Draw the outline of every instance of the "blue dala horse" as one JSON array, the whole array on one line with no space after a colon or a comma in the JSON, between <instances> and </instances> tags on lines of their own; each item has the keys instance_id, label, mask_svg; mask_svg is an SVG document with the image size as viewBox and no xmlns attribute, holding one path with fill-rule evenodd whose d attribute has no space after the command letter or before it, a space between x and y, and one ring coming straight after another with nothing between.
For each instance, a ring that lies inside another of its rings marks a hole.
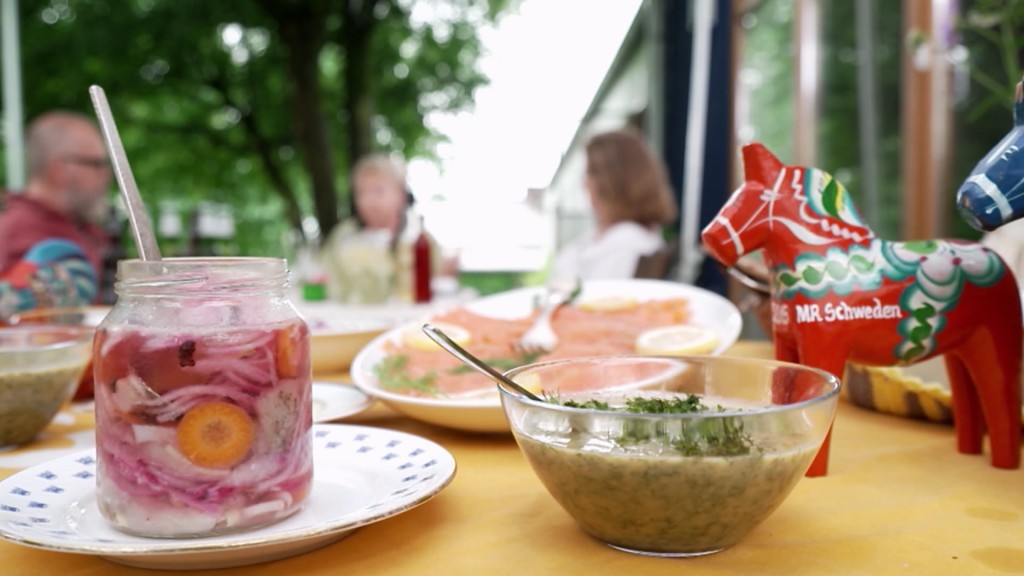
<instances>
[{"instance_id":1,"label":"blue dala horse","mask_svg":"<svg viewBox=\"0 0 1024 576\"><path fill-rule=\"evenodd\" d=\"M1024 217L1024 84L1018 83L1016 87L1012 129L976 166L957 192L957 207L962 217L975 228L981 230L993 230L1006 223Z\"/></svg>"}]
</instances>

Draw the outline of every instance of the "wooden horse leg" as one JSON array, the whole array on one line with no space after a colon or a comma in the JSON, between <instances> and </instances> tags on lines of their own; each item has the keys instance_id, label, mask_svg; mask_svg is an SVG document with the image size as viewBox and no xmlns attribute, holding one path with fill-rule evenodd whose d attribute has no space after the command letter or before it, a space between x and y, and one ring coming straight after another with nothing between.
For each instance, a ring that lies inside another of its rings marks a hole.
<instances>
[{"instance_id":1,"label":"wooden horse leg","mask_svg":"<svg viewBox=\"0 0 1024 576\"><path fill-rule=\"evenodd\" d=\"M824 439L821 443L821 446L811 462L811 466L807 470L806 477L816 477L828 475L828 453L831 443L831 430L833 430L833 425L829 424ZM808 366L812 366L834 375L838 378L843 379L843 370L846 366L846 361L844 357L838 360L834 358L828 359L827 361L814 364L806 363Z\"/></svg>"},{"instance_id":2,"label":"wooden horse leg","mask_svg":"<svg viewBox=\"0 0 1024 576\"><path fill-rule=\"evenodd\" d=\"M1021 331L1019 325L1013 333L1017 338L1009 338L993 343L988 335L981 339L985 345L995 356L993 362L998 365L1001 379L991 374L992 369L973 359L967 365L978 390L989 438L992 465L999 468L1014 469L1020 467L1021 453L1021 385L1022 351ZM975 374L976 368L982 371L981 376Z\"/></svg>"},{"instance_id":3,"label":"wooden horse leg","mask_svg":"<svg viewBox=\"0 0 1024 576\"><path fill-rule=\"evenodd\" d=\"M831 424L826 434L820 448L805 475L808 477L817 477L827 475L828 469L828 463L832 426Z\"/></svg>"},{"instance_id":4,"label":"wooden horse leg","mask_svg":"<svg viewBox=\"0 0 1024 576\"><path fill-rule=\"evenodd\" d=\"M845 365L846 353L835 350L828 350L809 354L805 352L801 355L805 358L813 358L815 362L802 362L803 364L826 371L841 379ZM830 425L820 448L805 475L809 477L825 476L828 471L828 464L832 426ZM776 355L779 360L794 362L799 362L795 354L784 358L782 353L777 346Z\"/></svg>"},{"instance_id":5,"label":"wooden horse leg","mask_svg":"<svg viewBox=\"0 0 1024 576\"><path fill-rule=\"evenodd\" d=\"M944 356L944 361L952 395L952 404L958 451L965 454L977 454L982 452L982 445L985 428L980 399L965 363L955 352L949 352Z\"/></svg>"},{"instance_id":6,"label":"wooden horse leg","mask_svg":"<svg viewBox=\"0 0 1024 576\"><path fill-rule=\"evenodd\" d=\"M981 453L984 432L988 432L992 465L999 468L1014 469L1020 467L1021 427L1021 388L1020 383L1022 350L1020 338L992 339L991 332L985 331L974 337L960 349L947 354L945 360L953 398L954 423L960 452L974 454Z\"/></svg>"}]
</instances>

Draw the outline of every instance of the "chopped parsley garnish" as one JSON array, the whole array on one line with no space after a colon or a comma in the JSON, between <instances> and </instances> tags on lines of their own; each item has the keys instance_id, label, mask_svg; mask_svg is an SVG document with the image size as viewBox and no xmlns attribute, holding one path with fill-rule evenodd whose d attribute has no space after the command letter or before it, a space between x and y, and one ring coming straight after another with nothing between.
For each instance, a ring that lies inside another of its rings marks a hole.
<instances>
[{"instance_id":1,"label":"chopped parsley garnish","mask_svg":"<svg viewBox=\"0 0 1024 576\"><path fill-rule=\"evenodd\" d=\"M680 413L694 413L707 411L708 407L702 404L700 397L689 393L686 398L676 397L669 399L636 397L627 399L626 406L626 412L639 413L669 414Z\"/></svg>"},{"instance_id":2,"label":"chopped parsley garnish","mask_svg":"<svg viewBox=\"0 0 1024 576\"><path fill-rule=\"evenodd\" d=\"M633 445L652 441L665 443L685 456L733 456L747 454L756 449L750 436L744 432L742 419L737 417L721 417L695 420L678 420L669 425L657 420L637 420L629 422L615 441L622 445ZM556 398L548 398L549 402L575 408L647 414L686 414L707 412L712 409L703 404L699 396L689 394L685 397L659 398L634 397L626 399L625 406L612 406L605 402L591 399L581 402L571 400L561 401ZM717 411L724 412L724 407L718 406Z\"/></svg>"}]
</instances>

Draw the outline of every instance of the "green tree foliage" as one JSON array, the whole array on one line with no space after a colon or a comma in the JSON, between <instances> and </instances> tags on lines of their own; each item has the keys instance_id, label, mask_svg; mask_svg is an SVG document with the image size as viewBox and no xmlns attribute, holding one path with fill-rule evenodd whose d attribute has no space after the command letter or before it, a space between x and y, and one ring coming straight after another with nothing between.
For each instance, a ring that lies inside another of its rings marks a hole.
<instances>
[{"instance_id":1,"label":"green tree foliage","mask_svg":"<svg viewBox=\"0 0 1024 576\"><path fill-rule=\"evenodd\" d=\"M827 0L822 7L822 39L823 51L821 57L822 97L818 140L820 165L844 184L863 211L865 204L859 123L858 66L856 16L854 3L841 0ZM874 24L873 28L878 134L876 157L878 161L878 221L869 222L873 230L882 237L899 239L903 209L900 172L900 93L902 45L901 21L898 10L883 1L874 0Z\"/></svg>"},{"instance_id":2,"label":"green tree foliage","mask_svg":"<svg viewBox=\"0 0 1024 576\"><path fill-rule=\"evenodd\" d=\"M960 14L948 40L966 47L968 77L955 77L953 82L954 118L953 164L950 174L949 189L936 192L950 203L949 220L942 225L950 237L977 238L980 234L968 226L951 208L956 191L975 165L1011 128L1014 84L1021 79L1020 62L1024 39L1024 0L969 0L959 4ZM828 166L857 198L862 175L857 126L857 69L855 28L849 24L855 20L854 3L830 0L824 4L823 104L820 140L822 166ZM900 177L901 146L900 129L900 83L903 52L908 49L898 14L876 0L875 37L876 72L879 110L880 222L871 224L880 235L893 238L898 237L903 206ZM954 60L960 55L954 51L945 56Z\"/></svg>"},{"instance_id":3,"label":"green tree foliage","mask_svg":"<svg viewBox=\"0 0 1024 576\"><path fill-rule=\"evenodd\" d=\"M796 48L793 41L793 32L795 9L793 0L771 0L756 3L744 13L740 21L744 33L743 42L743 68L739 80L745 88L749 102L749 120L752 133L742 135L762 143L783 161L792 161L794 152L793 147L794 106L793 79Z\"/></svg>"},{"instance_id":4,"label":"green tree foliage","mask_svg":"<svg viewBox=\"0 0 1024 576\"><path fill-rule=\"evenodd\" d=\"M349 212L347 172L356 157L373 150L391 151L409 157L431 157L440 136L423 122L429 112L461 110L472 104L474 90L487 81L475 67L482 49L476 32L485 22L492 21L517 0L232 0L53 0L20 2L20 15L25 111L29 118L54 107L93 113L87 87L96 83L105 89L140 188L151 210L168 200L189 211L200 199L223 202L235 207L238 250L243 253L281 254L287 230L328 230ZM312 214L317 226L307 224Z\"/></svg>"},{"instance_id":5,"label":"green tree foliage","mask_svg":"<svg viewBox=\"0 0 1024 576\"><path fill-rule=\"evenodd\" d=\"M966 47L968 77L958 75L953 82L955 136L950 189L938 192L952 203L957 188L979 160L1010 130L1014 87L1024 73L1021 64L1024 53L1024 0L967 0L958 4L961 12L950 38ZM859 204L863 205L863 172L858 127L858 69L855 2L828 0L821 2L822 28L821 109L819 115L818 164L841 180ZM751 118L758 138L785 159L792 155L794 57L779 58L779 54L795 56L792 38L795 13L794 0L765 0L756 4L740 21L746 30L744 55L748 72L757 76L750 98ZM904 36L899 11L883 1L874 0L875 21L873 29L879 136L879 219L870 223L879 236L899 238L903 206L901 183L901 67L908 40ZM947 227L950 237L975 238L979 235L950 209ZM957 50L946 57L957 58L961 53Z\"/></svg>"}]
</instances>

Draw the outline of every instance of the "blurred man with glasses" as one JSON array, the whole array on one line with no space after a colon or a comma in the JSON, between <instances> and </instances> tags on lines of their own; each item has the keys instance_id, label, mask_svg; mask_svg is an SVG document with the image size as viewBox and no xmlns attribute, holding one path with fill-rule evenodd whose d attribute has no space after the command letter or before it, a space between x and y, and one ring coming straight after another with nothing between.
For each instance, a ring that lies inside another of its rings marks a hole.
<instances>
[{"instance_id":1,"label":"blurred man with glasses","mask_svg":"<svg viewBox=\"0 0 1024 576\"><path fill-rule=\"evenodd\" d=\"M25 147L28 176L28 182L23 192L6 194L0 214L0 280L13 274L25 281L26 259L41 270L61 263L38 258L39 251L32 249L47 241L60 240L73 248L47 253L60 254L60 260L87 262L97 284L104 276L104 261L111 249L111 237L103 225L110 213L107 199L112 173L102 138L94 122L86 116L66 111L53 111L40 116L28 126ZM37 284L36 289L43 298L46 287Z\"/></svg>"}]
</instances>

